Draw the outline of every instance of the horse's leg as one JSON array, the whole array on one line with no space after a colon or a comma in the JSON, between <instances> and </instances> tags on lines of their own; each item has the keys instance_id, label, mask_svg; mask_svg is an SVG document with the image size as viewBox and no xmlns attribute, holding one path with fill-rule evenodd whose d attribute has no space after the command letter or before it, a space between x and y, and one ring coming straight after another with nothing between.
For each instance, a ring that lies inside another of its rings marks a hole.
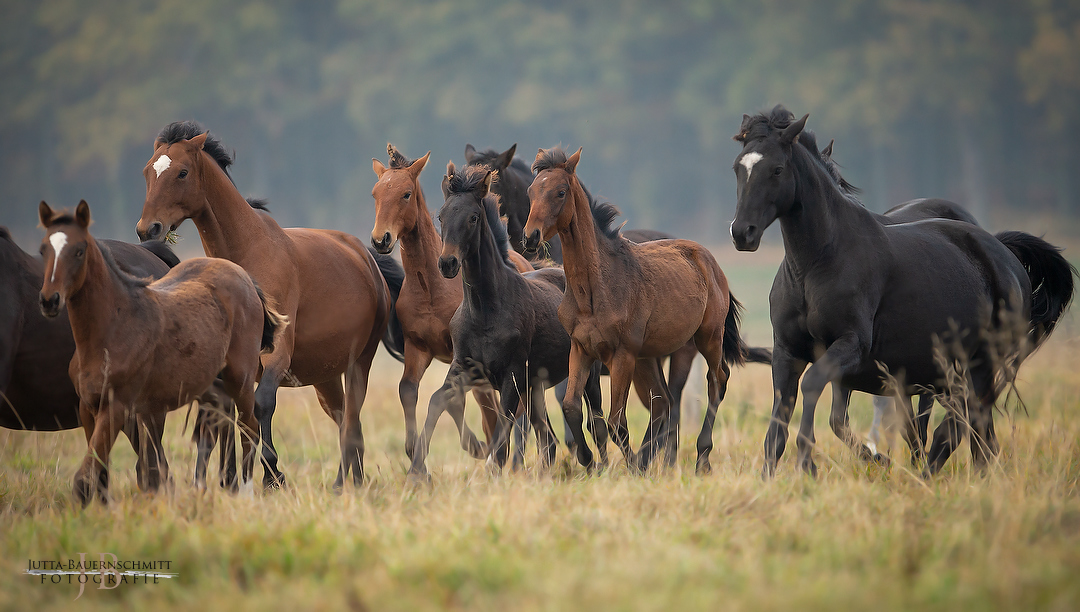
<instances>
[{"instance_id":1,"label":"horse's leg","mask_svg":"<svg viewBox=\"0 0 1080 612\"><path fill-rule=\"evenodd\" d=\"M272 420L276 407L277 393L281 380L288 365L284 350L280 348L270 355L264 356L267 360L263 374L255 394L255 414L259 422L262 445L262 464L264 469L263 488L276 488L285 486L285 476L278 468L278 455L273 441Z\"/></svg>"},{"instance_id":2,"label":"horse's leg","mask_svg":"<svg viewBox=\"0 0 1080 612\"><path fill-rule=\"evenodd\" d=\"M480 408L482 420L482 426L487 444L490 447L498 421L500 408L498 398L493 389L487 388L482 389L477 387L472 390L473 396Z\"/></svg>"},{"instance_id":3,"label":"horse's leg","mask_svg":"<svg viewBox=\"0 0 1080 612\"><path fill-rule=\"evenodd\" d=\"M832 386L832 402L829 423L832 430L837 437L856 453L858 457L864 461L870 461L876 453L860 440L850 428L849 413L850 398L852 390L844 386L838 381L833 381ZM807 452L805 456L800 452L800 467L816 475L816 469L810 455L815 439L813 433L813 409L808 413L804 408L800 430L800 436L808 434L810 444L807 448ZM889 427L888 418L894 409L891 398L886 398L885 408L882 414L883 420L880 424L886 431ZM809 459L809 464L805 463Z\"/></svg>"},{"instance_id":4,"label":"horse's leg","mask_svg":"<svg viewBox=\"0 0 1080 612\"><path fill-rule=\"evenodd\" d=\"M935 430L933 440L927 458L926 472L931 475L938 472L944 465L961 440L966 426L965 418L955 406L946 406L947 411L945 417Z\"/></svg>"},{"instance_id":5,"label":"horse's leg","mask_svg":"<svg viewBox=\"0 0 1080 612\"><path fill-rule=\"evenodd\" d=\"M354 486L362 486L364 477L363 468L364 442L361 422L359 417L366 395L371 364L378 346L376 341L349 366L345 374L345 385L346 395L344 418L340 428L340 436L344 474L347 478L351 470Z\"/></svg>"},{"instance_id":6,"label":"horse's leg","mask_svg":"<svg viewBox=\"0 0 1080 612\"><path fill-rule=\"evenodd\" d=\"M629 434L625 412L630 383L634 377L638 359L631 353L623 350L615 353L608 365L611 383L611 407L609 417L609 426L613 439L620 448L628 465L631 469L638 469L629 439ZM575 389L571 383L569 392Z\"/></svg>"},{"instance_id":7,"label":"horse's leg","mask_svg":"<svg viewBox=\"0 0 1080 612\"><path fill-rule=\"evenodd\" d=\"M996 398L993 381L993 371L991 367L987 366L978 368L972 372L972 390L968 405L968 416L970 428L970 436L969 440L973 465L978 472L985 473L990 459L998 454L996 435L993 430L993 408Z\"/></svg>"},{"instance_id":8,"label":"horse's leg","mask_svg":"<svg viewBox=\"0 0 1080 612\"><path fill-rule=\"evenodd\" d=\"M197 402L197 413L195 425L192 434L193 441L196 445L197 451L196 464L194 476L194 484L197 489L206 490L206 475L209 458L216 443L216 438L218 430L210 421L214 418L208 405L200 398Z\"/></svg>"},{"instance_id":9,"label":"horse's leg","mask_svg":"<svg viewBox=\"0 0 1080 612\"><path fill-rule=\"evenodd\" d=\"M788 427L793 411L799 387L799 379L808 362L793 357L779 346L774 346L772 366L772 373L774 393L774 403L770 422L764 443L765 459L763 469L763 477L768 478L774 476L777 464L784 452L788 435Z\"/></svg>"},{"instance_id":10,"label":"horse's leg","mask_svg":"<svg viewBox=\"0 0 1080 612\"><path fill-rule=\"evenodd\" d=\"M695 345L706 360L706 373L708 393L708 404L700 433L697 442L697 450L696 473L700 475L711 472L709 456L713 448L713 432L715 420L719 405L726 395L727 385L730 375L730 368L723 360L723 335L702 330L695 338Z\"/></svg>"},{"instance_id":11,"label":"horse's leg","mask_svg":"<svg viewBox=\"0 0 1080 612\"><path fill-rule=\"evenodd\" d=\"M650 419L638 455L639 468L644 471L648 468L653 457L666 441L666 434L669 427L678 427L671 423L671 405L670 396L661 369L660 359L638 359L633 375L634 388L648 390L652 402L647 406L650 413Z\"/></svg>"},{"instance_id":12,"label":"horse's leg","mask_svg":"<svg viewBox=\"0 0 1080 612\"><path fill-rule=\"evenodd\" d=\"M236 407L233 399L223 392L222 397L222 410L217 423L219 446L219 483L222 488L235 492L237 488L237 464L235 441L235 421Z\"/></svg>"},{"instance_id":13,"label":"horse's leg","mask_svg":"<svg viewBox=\"0 0 1080 612\"><path fill-rule=\"evenodd\" d=\"M534 380L530 392L531 400L528 408L530 417L536 433L542 468L548 468L555 460L557 448L557 440L552 430L546 407L545 388L542 380Z\"/></svg>"},{"instance_id":14,"label":"horse's leg","mask_svg":"<svg viewBox=\"0 0 1080 612\"><path fill-rule=\"evenodd\" d=\"M681 420L681 404L683 392L691 371L694 359L697 354L697 348L693 343L689 343L670 355L669 363L669 374L667 380L667 386L671 399L671 425L668 430L666 463L672 467L676 462L679 443L679 432Z\"/></svg>"},{"instance_id":15,"label":"horse's leg","mask_svg":"<svg viewBox=\"0 0 1080 612\"><path fill-rule=\"evenodd\" d=\"M887 448L887 437L885 431L887 416L890 410L894 410L894 399L887 396L872 396L872 402L874 410L873 420L868 434L869 442L868 447L873 454L883 453ZM836 383L833 387L833 393L834 413L836 409L836 401L845 393L849 398L852 390L843 388Z\"/></svg>"},{"instance_id":16,"label":"horse's leg","mask_svg":"<svg viewBox=\"0 0 1080 612\"><path fill-rule=\"evenodd\" d=\"M561 404L564 419L568 426L568 443L572 438L578 462L589 470L593 465L593 457L582 431L582 392L589 393L590 413L595 421L598 416L601 425L603 421L603 417L599 391L599 365L594 366L595 360L588 356L577 342L572 340L569 356L567 385ZM605 436L603 444L606 446L606 427L602 429L596 422L592 426L594 438L600 430ZM601 447L602 456L606 457L606 448ZM600 439L596 438L598 446L602 445Z\"/></svg>"},{"instance_id":17,"label":"horse's leg","mask_svg":"<svg viewBox=\"0 0 1080 612\"><path fill-rule=\"evenodd\" d=\"M608 462L608 428L603 416L602 395L600 381L601 363L595 362L589 370L589 376L586 382L584 395L589 411L589 426L600 457L600 469L606 468ZM579 423L574 433L580 436L581 445L589 450ZM584 455L591 461L592 457L591 452Z\"/></svg>"},{"instance_id":18,"label":"horse's leg","mask_svg":"<svg viewBox=\"0 0 1080 612\"><path fill-rule=\"evenodd\" d=\"M171 486L171 478L169 472L169 468L162 441L164 432L166 413L162 411L151 414L145 420L148 437L147 443L143 445L148 457L148 479L150 491L158 491L163 485L167 488Z\"/></svg>"},{"instance_id":19,"label":"horse's leg","mask_svg":"<svg viewBox=\"0 0 1080 612\"><path fill-rule=\"evenodd\" d=\"M893 402L896 418L900 419L901 434L908 446L911 454L911 466L918 466L922 458L922 450L918 435L911 398L907 393L901 390L899 395L895 397Z\"/></svg>"},{"instance_id":20,"label":"horse's leg","mask_svg":"<svg viewBox=\"0 0 1080 612\"><path fill-rule=\"evenodd\" d=\"M916 416L916 423L920 445L921 455L925 448L927 443L928 426L930 422L932 409L935 401L934 395L928 392L924 392L919 396L918 413Z\"/></svg>"},{"instance_id":21,"label":"horse's leg","mask_svg":"<svg viewBox=\"0 0 1080 612\"><path fill-rule=\"evenodd\" d=\"M255 415L257 407L256 400L257 391L252 391L253 373L246 374L238 368L234 368L230 362L222 372L222 378L225 390L235 403L241 443L241 479L240 490L251 493L256 451L259 445L261 424Z\"/></svg>"},{"instance_id":22,"label":"horse's leg","mask_svg":"<svg viewBox=\"0 0 1080 612\"><path fill-rule=\"evenodd\" d=\"M809 368L803 377L801 388L803 396L803 413L797 445L799 452L799 467L816 477L816 466L813 461L812 454L815 439L813 429L813 422L816 405L826 385L837 381L860 362L862 353L859 337L852 333L836 340L829 346L824 355ZM847 406L845 401L840 414L830 414L830 424L836 434L853 447L857 444L866 448L855 440L848 426Z\"/></svg>"},{"instance_id":23,"label":"horse's leg","mask_svg":"<svg viewBox=\"0 0 1080 612\"><path fill-rule=\"evenodd\" d=\"M423 376L433 359L433 354L416 346L406 338L404 349L404 370L398 389L405 420L405 450L408 458L412 458L417 440L416 407L418 400L418 387Z\"/></svg>"},{"instance_id":24,"label":"horse's leg","mask_svg":"<svg viewBox=\"0 0 1080 612\"><path fill-rule=\"evenodd\" d=\"M413 454L409 471L411 477L423 476L427 474L425 462L433 432L439 418L450 403L460 403L463 407L465 399L464 394L468 378L467 374L462 366L458 361L453 361L443 384L430 398L428 406L424 429L420 434Z\"/></svg>"},{"instance_id":25,"label":"horse's leg","mask_svg":"<svg viewBox=\"0 0 1080 612\"><path fill-rule=\"evenodd\" d=\"M108 503L109 457L113 446L126 421L126 407L114 398L107 401L107 406L100 407L96 415L92 436L89 441L87 453L74 479L73 496L78 504L85 507L96 493L102 503Z\"/></svg>"},{"instance_id":26,"label":"horse's leg","mask_svg":"<svg viewBox=\"0 0 1080 612\"><path fill-rule=\"evenodd\" d=\"M327 381L313 385L318 400L325 413L332 418L339 430L339 435L344 416L345 396L340 375L336 376ZM344 475L342 463L338 461L338 470L333 486L334 490L341 490L344 480Z\"/></svg>"},{"instance_id":27,"label":"horse's leg","mask_svg":"<svg viewBox=\"0 0 1080 612\"><path fill-rule=\"evenodd\" d=\"M574 433L572 426L564 417L564 441L571 456L577 456L577 450ZM564 401L568 382L567 378L554 385L554 390L557 401L561 407ZM583 438L584 432L581 433Z\"/></svg>"}]
</instances>

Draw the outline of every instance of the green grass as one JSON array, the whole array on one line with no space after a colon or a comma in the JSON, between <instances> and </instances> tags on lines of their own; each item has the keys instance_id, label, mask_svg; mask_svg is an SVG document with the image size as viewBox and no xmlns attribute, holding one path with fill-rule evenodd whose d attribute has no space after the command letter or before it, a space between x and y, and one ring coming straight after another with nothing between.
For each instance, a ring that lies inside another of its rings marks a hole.
<instances>
[{"instance_id":1,"label":"green grass","mask_svg":"<svg viewBox=\"0 0 1080 612\"><path fill-rule=\"evenodd\" d=\"M966 442L938 478L924 482L907 469L907 452L896 448L891 469L864 465L839 443L828 428L828 395L819 404L817 423L819 478L815 481L795 471L792 442L774 481L761 481L762 445L771 393L769 369L758 365L736 370L716 428L712 476L693 475L693 449L704 391L696 369L686 399L687 412L677 468L641 477L628 473L620 462L600 476L587 476L562 450L554 469L493 477L460 450L449 418L439 424L428 465L433 474L432 486L411 487L406 481L402 418L396 390L401 365L380 356L362 417L367 444L365 486L336 495L330 490L337 458L337 433L309 390L282 390L274 427L290 489L246 496L196 491L189 482L195 458L183 409L169 419L166 444L175 482L173 492L153 495L138 493L133 474L134 455L123 440L113 455L113 504L76 510L69 501L73 474L86 448L81 431L43 434L0 431L0 610L70 609L75 605L111 609L344 609L362 610L511 609L525 610L820 609L1080 609L1080 379L1073 362L1080 335L1071 316L1053 339L1023 367L1019 386L1029 411L998 415L1002 454L985 477L972 473ZM29 559L64 559L109 551L124 559L169 560L180 577L154 585L122 586L115 590L88 589L76 603L77 586L45 584L23 573ZM747 332L754 344L768 344L765 298L774 263L731 277L737 294L747 305ZM853 426L865 433L871 416L868 399L859 396L853 405ZM421 405L442 380L445 365L425 376ZM644 409L631 403L631 431L639 441L644 425ZM475 406L469 407L470 423L480 432ZM562 421L548 400L560 439Z\"/></svg>"}]
</instances>

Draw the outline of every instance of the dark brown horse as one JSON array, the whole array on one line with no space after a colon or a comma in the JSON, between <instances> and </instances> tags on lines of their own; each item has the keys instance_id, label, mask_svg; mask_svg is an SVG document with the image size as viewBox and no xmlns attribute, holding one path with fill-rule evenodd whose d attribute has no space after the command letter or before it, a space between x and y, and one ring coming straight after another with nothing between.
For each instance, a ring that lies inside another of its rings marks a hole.
<instances>
[{"instance_id":1,"label":"dark brown horse","mask_svg":"<svg viewBox=\"0 0 1080 612\"><path fill-rule=\"evenodd\" d=\"M84 506L95 494L107 502L108 459L117 435L127 425L149 434L151 442L138 449L147 466L145 487L154 490L169 481L168 464L160 450L166 413L197 398L219 375L238 408L243 434L242 480L250 485L259 433L254 413L254 385L260 372L260 352L270 350L288 321L269 307L247 273L231 262L202 258L183 262L154 283L124 274L108 252L101 250L89 232L90 208L83 200L73 214L56 213L42 201L38 214L47 234L41 245L46 268L40 298L42 314L55 317L66 302L76 347L69 370L80 399L80 419L89 439L87 455L75 477L74 496Z\"/></svg>"},{"instance_id":2,"label":"dark brown horse","mask_svg":"<svg viewBox=\"0 0 1080 612\"><path fill-rule=\"evenodd\" d=\"M725 393L731 364L743 364L747 350L738 333L738 303L729 291L727 280L709 250L689 240L664 240L636 244L622 238L611 223L618 211L611 204L590 202L575 173L581 150L568 157L560 148L539 151L532 170L537 173L529 191L532 209L524 231L530 249L557 232L562 240L567 285L558 315L572 338L567 401L579 410L581 393L592 364L600 359L611 371L611 434L629 461L632 457L625 417L625 408L630 382L654 398L648 405L652 416L638 462L641 468L647 467L666 426L677 428L677 423L668 423L670 395L655 358L672 354L692 339L706 360L709 404L697 445L697 471L708 472L715 412Z\"/></svg>"},{"instance_id":3,"label":"dark brown horse","mask_svg":"<svg viewBox=\"0 0 1080 612\"><path fill-rule=\"evenodd\" d=\"M340 231L297 228L282 229L267 212L254 208L242 197L226 171L232 160L222 145L194 121L169 124L156 139L153 155L144 169L148 194L136 229L142 239L160 238L189 218L196 224L207 256L228 259L243 267L291 321L274 352L263 357L264 373L255 396L263 441L264 487L284 482L272 441L271 424L278 386L314 386L323 409L338 425L342 457L335 486L340 486L351 470L356 484L363 482L363 438L359 415L366 394L370 367L379 343L386 329L392 306L390 290L373 255L355 237ZM340 378L345 373L345 389Z\"/></svg>"},{"instance_id":4,"label":"dark brown horse","mask_svg":"<svg viewBox=\"0 0 1080 612\"><path fill-rule=\"evenodd\" d=\"M79 428L79 399L67 369L76 348L65 308L54 318L43 317L40 308L40 291L44 275L44 261L21 250L12 240L6 228L0 227L0 320L0 427L18 430L56 431ZM195 470L204 472L209 452L220 435L222 445L222 486L235 487L236 474L231 435L233 423L216 417L234 412L232 402L217 382L199 398L198 426L194 432L196 443L207 450L206 457L201 457ZM181 261L164 242L152 242L135 245L113 240L98 240L98 247L109 253L122 271L135 277L158 279ZM126 434L137 453L140 445L137 428L131 428ZM139 462L136 469L141 475L146 467Z\"/></svg>"}]
</instances>

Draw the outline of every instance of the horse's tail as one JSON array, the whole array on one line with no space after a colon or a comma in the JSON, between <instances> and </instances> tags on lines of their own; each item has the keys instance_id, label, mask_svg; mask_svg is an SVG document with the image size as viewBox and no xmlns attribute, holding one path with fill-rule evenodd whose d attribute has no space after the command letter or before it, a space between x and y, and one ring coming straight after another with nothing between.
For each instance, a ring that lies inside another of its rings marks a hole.
<instances>
[{"instance_id":1,"label":"horse's tail","mask_svg":"<svg viewBox=\"0 0 1080 612\"><path fill-rule=\"evenodd\" d=\"M1028 273L1031 286L1031 306L1029 338L1032 342L1032 348L1036 348L1049 337L1058 321L1072 300L1074 288L1074 276L1079 273L1061 254L1061 249L1038 237L1019 231L1004 231L994 236L1015 255Z\"/></svg>"},{"instance_id":2,"label":"horse's tail","mask_svg":"<svg viewBox=\"0 0 1080 612\"><path fill-rule=\"evenodd\" d=\"M271 300L267 298L259 286L255 283L255 287L261 303L263 311L263 329L261 339L261 353L270 353L274 351L275 343L289 323L289 317L277 312Z\"/></svg>"},{"instance_id":3,"label":"horse's tail","mask_svg":"<svg viewBox=\"0 0 1080 612\"><path fill-rule=\"evenodd\" d=\"M180 259L170 247L167 243L161 240L141 241L140 246L151 252L166 264L171 269L180 264Z\"/></svg>"},{"instance_id":4,"label":"horse's tail","mask_svg":"<svg viewBox=\"0 0 1080 612\"><path fill-rule=\"evenodd\" d=\"M368 248L389 288L391 297L390 314L388 324L383 336L382 343L390 355L400 362L404 362L404 348L405 344L403 330L396 314L396 305L405 277L404 269L391 256L380 254L372 248Z\"/></svg>"},{"instance_id":5,"label":"horse's tail","mask_svg":"<svg viewBox=\"0 0 1080 612\"><path fill-rule=\"evenodd\" d=\"M729 306L725 323L722 349L724 362L730 365L741 365L745 364L749 350L741 337L739 329L741 317L742 305L729 291Z\"/></svg>"}]
</instances>

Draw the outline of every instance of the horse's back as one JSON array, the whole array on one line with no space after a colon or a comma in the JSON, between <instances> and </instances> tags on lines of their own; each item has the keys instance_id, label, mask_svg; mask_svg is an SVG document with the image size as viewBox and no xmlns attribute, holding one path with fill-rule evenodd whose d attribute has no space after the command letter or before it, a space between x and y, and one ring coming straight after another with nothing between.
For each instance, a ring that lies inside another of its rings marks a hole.
<instances>
[{"instance_id":1,"label":"horse's back","mask_svg":"<svg viewBox=\"0 0 1080 612\"><path fill-rule=\"evenodd\" d=\"M954 202L936 198L923 198L902 203L888 210L884 215L886 223L895 224L913 222L932 218L956 220L974 225L979 225L975 217L962 206Z\"/></svg>"}]
</instances>

